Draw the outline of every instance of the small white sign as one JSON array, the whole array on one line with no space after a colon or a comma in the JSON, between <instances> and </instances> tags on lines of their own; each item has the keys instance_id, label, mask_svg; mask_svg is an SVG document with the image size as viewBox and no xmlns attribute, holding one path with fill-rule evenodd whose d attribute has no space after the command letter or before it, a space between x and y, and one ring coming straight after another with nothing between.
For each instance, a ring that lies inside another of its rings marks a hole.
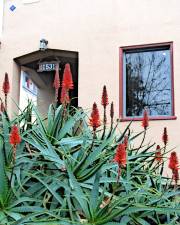
<instances>
[{"instance_id":1,"label":"small white sign","mask_svg":"<svg viewBox=\"0 0 180 225\"><path fill-rule=\"evenodd\" d=\"M22 72L21 78L22 80L22 87L27 91L36 96L37 96L37 87L34 83L30 78L26 72Z\"/></svg>"},{"instance_id":2,"label":"small white sign","mask_svg":"<svg viewBox=\"0 0 180 225\"><path fill-rule=\"evenodd\" d=\"M37 72L50 71L55 71L58 64L59 66L59 63L55 62L42 62L40 63L39 64L39 70L38 68ZM60 69L58 66L59 70L60 70Z\"/></svg>"},{"instance_id":3,"label":"small white sign","mask_svg":"<svg viewBox=\"0 0 180 225\"><path fill-rule=\"evenodd\" d=\"M40 2L40 0L23 0L23 4L27 4L36 3Z\"/></svg>"}]
</instances>

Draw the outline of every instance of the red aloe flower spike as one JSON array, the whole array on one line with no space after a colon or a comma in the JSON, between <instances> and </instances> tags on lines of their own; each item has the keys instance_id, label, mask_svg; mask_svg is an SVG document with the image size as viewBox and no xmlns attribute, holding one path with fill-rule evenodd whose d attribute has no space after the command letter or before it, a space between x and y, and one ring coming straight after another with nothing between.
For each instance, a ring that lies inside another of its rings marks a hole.
<instances>
[{"instance_id":1,"label":"red aloe flower spike","mask_svg":"<svg viewBox=\"0 0 180 225\"><path fill-rule=\"evenodd\" d=\"M156 148L155 159L156 161L161 162L162 160L162 156L161 152L160 147L158 144Z\"/></svg>"},{"instance_id":2,"label":"red aloe flower spike","mask_svg":"<svg viewBox=\"0 0 180 225\"><path fill-rule=\"evenodd\" d=\"M93 131L97 131L96 130L101 124L100 120L99 111L97 107L97 104L94 102L93 106L90 120L90 124L93 128Z\"/></svg>"},{"instance_id":3,"label":"red aloe flower spike","mask_svg":"<svg viewBox=\"0 0 180 225\"><path fill-rule=\"evenodd\" d=\"M20 143L21 141L21 137L20 136L18 127L15 125L11 128L10 137L10 144L12 145L16 145Z\"/></svg>"},{"instance_id":4,"label":"red aloe flower spike","mask_svg":"<svg viewBox=\"0 0 180 225\"><path fill-rule=\"evenodd\" d=\"M168 141L167 129L168 128L164 127L164 130L162 138L163 141L165 146L167 145Z\"/></svg>"},{"instance_id":5,"label":"red aloe flower spike","mask_svg":"<svg viewBox=\"0 0 180 225\"><path fill-rule=\"evenodd\" d=\"M124 144L119 144L116 150L116 153L113 160L115 162L117 162L119 169L118 167L118 172L117 183L119 180L119 178L121 174L121 169L122 167L126 167L127 159L125 144L123 143Z\"/></svg>"},{"instance_id":6,"label":"red aloe flower spike","mask_svg":"<svg viewBox=\"0 0 180 225\"><path fill-rule=\"evenodd\" d=\"M174 170L171 172L173 173L172 178L175 182L176 186L177 185L179 178L179 173L178 169Z\"/></svg>"},{"instance_id":7,"label":"red aloe flower spike","mask_svg":"<svg viewBox=\"0 0 180 225\"><path fill-rule=\"evenodd\" d=\"M127 149L128 143L128 136L125 136L124 139L124 144L126 149Z\"/></svg>"},{"instance_id":8,"label":"red aloe flower spike","mask_svg":"<svg viewBox=\"0 0 180 225\"><path fill-rule=\"evenodd\" d=\"M119 144L117 148L116 153L114 159L115 162L117 162L119 167L126 167L127 159L125 144L123 143L124 144Z\"/></svg>"},{"instance_id":9,"label":"red aloe flower spike","mask_svg":"<svg viewBox=\"0 0 180 225\"><path fill-rule=\"evenodd\" d=\"M72 89L74 88L73 79L72 80L72 75L70 67L70 64L66 64L65 67L63 77L62 83L62 87L68 89L66 90Z\"/></svg>"},{"instance_id":10,"label":"red aloe flower spike","mask_svg":"<svg viewBox=\"0 0 180 225\"><path fill-rule=\"evenodd\" d=\"M102 97L101 104L105 107L109 104L108 99L107 90L105 84L103 88Z\"/></svg>"},{"instance_id":11,"label":"red aloe flower spike","mask_svg":"<svg viewBox=\"0 0 180 225\"><path fill-rule=\"evenodd\" d=\"M171 154L170 158L169 159L169 168L172 170L178 170L179 162L178 163L178 158L176 152L173 151Z\"/></svg>"},{"instance_id":12,"label":"red aloe flower spike","mask_svg":"<svg viewBox=\"0 0 180 225\"><path fill-rule=\"evenodd\" d=\"M103 127L104 132L103 133L103 138L105 133L107 120L106 111L106 106L109 104L108 99L107 90L105 85L104 84L103 89L101 103L103 105L104 111L104 115L103 119L104 129Z\"/></svg>"},{"instance_id":13,"label":"red aloe flower spike","mask_svg":"<svg viewBox=\"0 0 180 225\"><path fill-rule=\"evenodd\" d=\"M16 158L16 149L17 143L18 145L21 141L21 137L20 136L18 127L15 125L11 128L10 136L9 140L11 145L12 145L13 149L13 158L14 162Z\"/></svg>"},{"instance_id":14,"label":"red aloe flower spike","mask_svg":"<svg viewBox=\"0 0 180 225\"><path fill-rule=\"evenodd\" d=\"M3 91L6 96L9 92L10 90L10 85L9 80L8 73L5 73L5 75L3 85Z\"/></svg>"},{"instance_id":15,"label":"red aloe flower spike","mask_svg":"<svg viewBox=\"0 0 180 225\"><path fill-rule=\"evenodd\" d=\"M10 86L8 74L6 72L5 75L3 85L3 90L5 97L5 109L7 112L7 94L8 94L10 90Z\"/></svg>"},{"instance_id":16,"label":"red aloe flower spike","mask_svg":"<svg viewBox=\"0 0 180 225\"><path fill-rule=\"evenodd\" d=\"M172 178L175 182L176 186L177 184L177 182L179 178L179 170L178 172L179 168L179 163L178 158L176 152L172 152L170 157L169 160L169 167L172 171Z\"/></svg>"},{"instance_id":17,"label":"red aloe flower spike","mask_svg":"<svg viewBox=\"0 0 180 225\"><path fill-rule=\"evenodd\" d=\"M67 89L63 88L62 87L61 94L60 101L62 104L66 104L70 103L69 93Z\"/></svg>"},{"instance_id":18,"label":"red aloe flower spike","mask_svg":"<svg viewBox=\"0 0 180 225\"><path fill-rule=\"evenodd\" d=\"M56 67L54 79L53 86L55 89L59 89L60 85L59 71L59 65L56 65Z\"/></svg>"},{"instance_id":19,"label":"red aloe flower spike","mask_svg":"<svg viewBox=\"0 0 180 225\"><path fill-rule=\"evenodd\" d=\"M58 95L58 91L60 87L60 83L59 72L59 66L57 63L56 68L54 79L53 86L55 89L55 101L57 101Z\"/></svg>"},{"instance_id":20,"label":"red aloe flower spike","mask_svg":"<svg viewBox=\"0 0 180 225\"><path fill-rule=\"evenodd\" d=\"M143 113L143 115L142 126L144 127L145 131L149 125L149 119L147 109L145 109Z\"/></svg>"}]
</instances>

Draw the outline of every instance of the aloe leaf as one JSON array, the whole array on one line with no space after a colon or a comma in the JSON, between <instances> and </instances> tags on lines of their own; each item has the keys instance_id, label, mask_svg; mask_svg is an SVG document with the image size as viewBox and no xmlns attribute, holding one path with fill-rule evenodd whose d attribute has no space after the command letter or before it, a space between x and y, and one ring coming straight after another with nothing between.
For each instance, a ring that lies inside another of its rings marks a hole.
<instances>
[{"instance_id":1,"label":"aloe leaf","mask_svg":"<svg viewBox=\"0 0 180 225\"><path fill-rule=\"evenodd\" d=\"M86 170L86 174L81 176L79 176L77 177L78 181L81 181L82 182L88 179L96 173L102 166L107 159L106 159L102 161L95 166L93 168L88 170L88 173Z\"/></svg>"},{"instance_id":2,"label":"aloe leaf","mask_svg":"<svg viewBox=\"0 0 180 225\"><path fill-rule=\"evenodd\" d=\"M5 224L10 225L8 221L8 219L5 213L6 212L0 211L0 221L2 225Z\"/></svg>"},{"instance_id":3,"label":"aloe leaf","mask_svg":"<svg viewBox=\"0 0 180 225\"><path fill-rule=\"evenodd\" d=\"M38 216L42 215L42 212L34 212L36 213L32 213L27 215L13 223L13 225L21 225L25 223L26 222L28 222L35 217ZM47 215L47 211L46 213L45 209L43 213L46 215Z\"/></svg>"},{"instance_id":4,"label":"aloe leaf","mask_svg":"<svg viewBox=\"0 0 180 225\"><path fill-rule=\"evenodd\" d=\"M22 214L9 211L6 210L4 211L5 213L6 214L10 217L12 218L16 221L22 218L24 216Z\"/></svg>"},{"instance_id":5,"label":"aloe leaf","mask_svg":"<svg viewBox=\"0 0 180 225\"><path fill-rule=\"evenodd\" d=\"M46 128L43 122L43 120L40 115L36 107L34 106L33 105L33 110L36 116L38 125L43 133L46 134L47 132Z\"/></svg>"},{"instance_id":6,"label":"aloe leaf","mask_svg":"<svg viewBox=\"0 0 180 225\"><path fill-rule=\"evenodd\" d=\"M87 200L85 195L83 191L73 174L67 164L67 169L70 181L72 183L71 188L71 192L73 196L74 196L81 206L81 207L85 213L88 218L90 217L90 215L88 209Z\"/></svg>"},{"instance_id":7,"label":"aloe leaf","mask_svg":"<svg viewBox=\"0 0 180 225\"><path fill-rule=\"evenodd\" d=\"M10 155L11 151L11 146L9 142L9 137L10 123L7 118L4 114L2 114L2 118L3 130L2 132L4 144L4 158L6 161L7 159L9 164L11 160L11 158L8 160L8 156Z\"/></svg>"},{"instance_id":8,"label":"aloe leaf","mask_svg":"<svg viewBox=\"0 0 180 225\"><path fill-rule=\"evenodd\" d=\"M83 116L86 116L81 113L81 112L78 111L74 114L76 115L71 116L68 120L59 131L59 133L57 139L57 140L61 140L67 133L71 132L71 131L74 126L76 122L76 121L80 120Z\"/></svg>"},{"instance_id":9,"label":"aloe leaf","mask_svg":"<svg viewBox=\"0 0 180 225\"><path fill-rule=\"evenodd\" d=\"M48 134L51 134L53 126L54 121L53 118L54 118L53 105L51 104L49 107L48 112L47 116L48 114L47 121L47 130Z\"/></svg>"},{"instance_id":10,"label":"aloe leaf","mask_svg":"<svg viewBox=\"0 0 180 225\"><path fill-rule=\"evenodd\" d=\"M0 205L4 205L5 202L4 202L9 189L8 186L8 181L7 177L5 173L5 164L3 152L3 141L1 137L0 138L0 163L1 161L0 166Z\"/></svg>"},{"instance_id":11,"label":"aloe leaf","mask_svg":"<svg viewBox=\"0 0 180 225\"><path fill-rule=\"evenodd\" d=\"M102 218L100 218L100 220L94 223L97 225L102 225L106 223L111 221L111 220L117 216L121 216L122 214L126 212L126 210L130 207L130 203L129 205L123 208L119 209L114 209L112 213L111 211L111 214L109 213Z\"/></svg>"},{"instance_id":12,"label":"aloe leaf","mask_svg":"<svg viewBox=\"0 0 180 225\"><path fill-rule=\"evenodd\" d=\"M53 184L51 184L49 185L38 176L34 174L28 174L31 176L35 178L46 187L49 191L57 200L61 205L63 203L63 199L62 198L54 189L54 188Z\"/></svg>"},{"instance_id":13,"label":"aloe leaf","mask_svg":"<svg viewBox=\"0 0 180 225\"><path fill-rule=\"evenodd\" d=\"M42 140L46 139L45 141L46 145L44 145L38 141L37 140L36 138L31 135L28 136L30 137L25 138L24 136L23 138L24 140L36 148L41 152L44 157L45 158L51 161L55 162L60 165L64 165L64 162L60 159L58 155L54 149L54 148L51 144L46 138L45 136L41 137L44 139Z\"/></svg>"},{"instance_id":14,"label":"aloe leaf","mask_svg":"<svg viewBox=\"0 0 180 225\"><path fill-rule=\"evenodd\" d=\"M81 169L84 170L96 160L102 156L101 154L104 149L109 145L112 144L114 137L110 137L110 138L102 142L98 147L94 147L93 150L93 152L90 152L90 153L85 162L82 166Z\"/></svg>"},{"instance_id":15,"label":"aloe leaf","mask_svg":"<svg viewBox=\"0 0 180 225\"><path fill-rule=\"evenodd\" d=\"M122 224L123 225L127 225L125 223L113 222L109 222L103 225L118 225Z\"/></svg>"},{"instance_id":16,"label":"aloe leaf","mask_svg":"<svg viewBox=\"0 0 180 225\"><path fill-rule=\"evenodd\" d=\"M96 174L94 181L93 188L90 195L90 207L92 208L92 212L94 212L94 210L95 210L97 206L97 202L99 195L99 187L100 177L100 173L99 170Z\"/></svg>"},{"instance_id":17,"label":"aloe leaf","mask_svg":"<svg viewBox=\"0 0 180 225\"><path fill-rule=\"evenodd\" d=\"M59 145L68 146L70 148L76 147L78 145L82 145L84 141L82 138L83 137L66 137L68 138L63 138L59 141L54 142L55 145Z\"/></svg>"},{"instance_id":18,"label":"aloe leaf","mask_svg":"<svg viewBox=\"0 0 180 225\"><path fill-rule=\"evenodd\" d=\"M117 140L116 142L121 142L129 128L132 122L132 120L127 126L121 135Z\"/></svg>"}]
</instances>

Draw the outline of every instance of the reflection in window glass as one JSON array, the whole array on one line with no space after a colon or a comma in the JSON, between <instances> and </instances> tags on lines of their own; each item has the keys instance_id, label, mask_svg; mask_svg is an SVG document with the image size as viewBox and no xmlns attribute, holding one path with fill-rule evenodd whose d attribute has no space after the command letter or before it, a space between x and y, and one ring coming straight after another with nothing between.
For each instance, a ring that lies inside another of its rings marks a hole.
<instances>
[{"instance_id":1,"label":"reflection in window glass","mask_svg":"<svg viewBox=\"0 0 180 225\"><path fill-rule=\"evenodd\" d=\"M142 116L143 111L145 107L147 107L150 115L153 116L167 116L172 115L171 94L171 72L170 55L170 51L167 47L163 49L162 48L150 49L144 49L129 51L124 52L124 70L126 86L125 102L126 106L125 109L125 113L127 117Z\"/></svg>"}]
</instances>

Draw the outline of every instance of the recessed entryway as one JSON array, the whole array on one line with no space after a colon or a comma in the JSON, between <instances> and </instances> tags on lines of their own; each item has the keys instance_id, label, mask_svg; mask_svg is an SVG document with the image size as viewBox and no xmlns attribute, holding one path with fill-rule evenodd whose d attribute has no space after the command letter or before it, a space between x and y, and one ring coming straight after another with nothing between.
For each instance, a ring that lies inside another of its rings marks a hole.
<instances>
[{"instance_id":1,"label":"recessed entryway","mask_svg":"<svg viewBox=\"0 0 180 225\"><path fill-rule=\"evenodd\" d=\"M62 81L63 72L66 63L69 63L71 70L73 78L74 85L74 89L70 91L71 104L76 107L78 106L78 52L61 50L53 49L48 49L44 51L40 50L23 55L19 57L14 58L14 60L20 67L20 88L19 86L20 93L19 104L22 109L27 102L28 99L32 99L35 104L37 105L38 109L42 115L45 115L47 111L50 103L55 103L55 91L53 87L53 84L56 66L58 63L59 67L59 72L60 80ZM61 89L60 87L58 99L60 98L60 93ZM61 102L58 100L58 105Z\"/></svg>"}]
</instances>

